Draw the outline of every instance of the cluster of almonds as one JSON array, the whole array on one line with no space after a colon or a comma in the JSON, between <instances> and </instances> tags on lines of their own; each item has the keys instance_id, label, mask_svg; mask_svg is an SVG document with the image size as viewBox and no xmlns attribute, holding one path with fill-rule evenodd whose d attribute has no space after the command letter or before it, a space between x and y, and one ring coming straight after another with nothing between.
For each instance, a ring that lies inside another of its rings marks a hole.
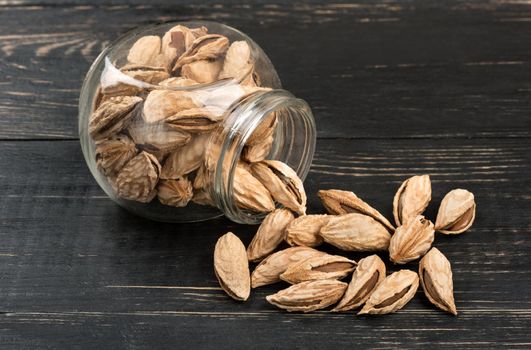
<instances>
[{"instance_id":1,"label":"cluster of almonds","mask_svg":"<svg viewBox=\"0 0 531 350\"><path fill-rule=\"evenodd\" d=\"M260 87L260 79L255 70L255 64L251 48L246 41L232 41L223 35L209 34L206 27L192 29L179 25L172 28L161 37L154 35L143 36L132 45L127 56L127 63L118 70L114 65L106 68L101 77L99 90L89 124L89 133L95 144L95 156L98 170L105 175L119 197L129 200L147 203L158 197L159 202L167 206L184 207L191 201L203 205L214 205L208 187L220 151L210 141L225 117L227 106L254 93L270 89ZM255 130L248 140L242 152L241 163L236 167L234 190L237 204L243 208L257 212L271 212L275 207L274 200L299 213L304 213L305 198L299 196L297 205L285 200L282 192L277 199L275 189L293 177L294 171L281 162L264 161L272 148L278 117L272 112ZM227 82L215 88L181 89L215 82L222 80ZM295 182L293 186L302 188L302 183Z\"/></svg>"},{"instance_id":2,"label":"cluster of almonds","mask_svg":"<svg viewBox=\"0 0 531 350\"><path fill-rule=\"evenodd\" d=\"M421 215L431 199L431 182L428 175L410 177L399 188L394 198L393 209L396 228L380 213L351 192L339 190L321 190L318 194L329 215L302 215L296 218L288 208L277 209L267 215L247 249L238 237L230 232L222 236L216 244L214 255L214 270L221 286L226 293L237 300L247 300L251 289L281 281L289 282L293 286L266 297L271 304L289 311L310 312L338 303L331 311L346 311L362 307L358 314L386 314L399 310L413 298L420 282L428 299L437 307L455 315L457 311L454 301L451 265L445 256L436 248L432 246L435 230L444 234L459 234L470 228L474 220L476 207L473 194L464 189L455 189L446 194L440 205L435 224ZM390 260L396 264L403 264L421 258L418 273L403 269L386 276L386 266L378 255L371 255L356 262L343 256L333 255L313 249L324 242L343 250L361 252L388 251ZM274 252L281 241L285 241L293 247ZM249 261L259 263L250 275ZM350 284L339 281L352 273Z\"/></svg>"}]
</instances>

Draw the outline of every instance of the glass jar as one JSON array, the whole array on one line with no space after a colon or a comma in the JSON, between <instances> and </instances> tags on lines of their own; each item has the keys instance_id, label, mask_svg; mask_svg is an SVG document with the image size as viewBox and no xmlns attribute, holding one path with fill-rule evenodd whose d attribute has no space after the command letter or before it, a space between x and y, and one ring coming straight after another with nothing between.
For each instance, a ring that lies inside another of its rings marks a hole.
<instances>
[{"instance_id":1,"label":"glass jar","mask_svg":"<svg viewBox=\"0 0 531 350\"><path fill-rule=\"evenodd\" d=\"M81 91L79 105L79 134L84 157L95 179L108 196L121 206L138 215L155 220L169 222L189 222L205 220L224 215L235 222L258 223L268 210L242 204L241 191L260 206L260 196L253 192L260 186L255 186L254 178L241 184L237 173L252 174L253 164L264 159L281 161L293 169L302 181L306 177L314 154L316 131L312 113L307 103L281 88L281 83L270 60L257 44L240 31L219 23L195 21L154 25L133 30L116 40L99 55L88 72Z\"/></svg>"}]
</instances>

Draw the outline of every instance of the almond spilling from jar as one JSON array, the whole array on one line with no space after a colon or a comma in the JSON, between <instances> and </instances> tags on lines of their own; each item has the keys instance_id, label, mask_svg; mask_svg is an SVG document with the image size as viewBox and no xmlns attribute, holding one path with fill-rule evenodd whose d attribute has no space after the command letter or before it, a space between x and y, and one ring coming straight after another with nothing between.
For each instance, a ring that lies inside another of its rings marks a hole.
<instances>
[{"instance_id":1,"label":"almond spilling from jar","mask_svg":"<svg viewBox=\"0 0 531 350\"><path fill-rule=\"evenodd\" d=\"M307 197L302 182L294 170L284 163L276 160L265 160L258 163L253 163L251 167L253 175L268 189L275 201L283 205L301 215L304 215L306 211L306 205Z\"/></svg>"},{"instance_id":2,"label":"almond spilling from jar","mask_svg":"<svg viewBox=\"0 0 531 350\"><path fill-rule=\"evenodd\" d=\"M242 208L255 212L270 212L275 209L275 205L269 191L242 165L238 164L235 169L234 174L234 194L236 203Z\"/></svg>"}]
</instances>

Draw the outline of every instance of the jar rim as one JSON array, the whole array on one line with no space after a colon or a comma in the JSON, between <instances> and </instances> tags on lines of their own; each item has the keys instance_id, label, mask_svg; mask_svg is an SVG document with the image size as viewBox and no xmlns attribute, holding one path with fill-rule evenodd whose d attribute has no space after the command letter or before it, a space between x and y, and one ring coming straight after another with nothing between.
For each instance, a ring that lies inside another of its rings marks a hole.
<instances>
[{"instance_id":1,"label":"jar rim","mask_svg":"<svg viewBox=\"0 0 531 350\"><path fill-rule=\"evenodd\" d=\"M213 176L211 192L216 205L221 209L228 218L236 222L248 224L255 224L260 222L266 214L251 212L238 206L235 199L234 190L235 170L246 142L259 125L273 112L284 111L282 118L274 138L274 143L277 149L271 158L288 163L287 159L291 159L290 165L303 181L309 171L315 150L316 136L315 122L310 108L304 100L297 98L287 91L280 89L257 92L236 103L229 111L227 119L223 126L222 137L219 141L221 148ZM302 147L298 147L299 152L294 158L292 153L297 152L293 146L293 142L302 142ZM291 130L287 133L291 140L283 133L295 125L301 127L303 130Z\"/></svg>"}]
</instances>

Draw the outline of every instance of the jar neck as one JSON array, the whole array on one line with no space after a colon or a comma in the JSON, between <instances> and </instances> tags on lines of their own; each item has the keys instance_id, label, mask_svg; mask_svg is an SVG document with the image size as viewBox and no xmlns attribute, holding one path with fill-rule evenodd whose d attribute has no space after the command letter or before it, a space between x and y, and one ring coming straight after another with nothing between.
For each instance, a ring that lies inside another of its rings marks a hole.
<instances>
[{"instance_id":1,"label":"jar neck","mask_svg":"<svg viewBox=\"0 0 531 350\"><path fill-rule=\"evenodd\" d=\"M304 180L309 170L314 154L316 138L316 130L313 115L307 103L303 100L297 98L285 90L278 89L253 94L231 106L218 136L212 140L212 147L217 150L216 154L217 160L212 176L210 190L212 198L220 210L230 219L236 222L250 224L260 223L266 213L257 213L239 207L234 193L235 169L238 163L241 167L241 154L249 138L257 128L271 113L275 113L277 117L277 124L272 147L267 158L281 161L287 164L295 170L300 178Z\"/></svg>"}]
</instances>

